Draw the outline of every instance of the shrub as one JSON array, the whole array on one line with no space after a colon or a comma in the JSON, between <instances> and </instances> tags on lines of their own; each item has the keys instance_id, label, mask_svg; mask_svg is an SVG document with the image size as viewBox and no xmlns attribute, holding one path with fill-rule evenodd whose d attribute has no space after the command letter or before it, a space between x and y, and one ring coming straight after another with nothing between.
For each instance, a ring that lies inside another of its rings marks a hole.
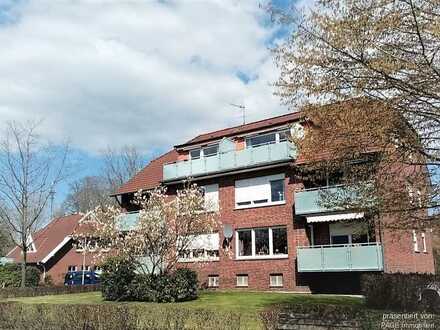
<instances>
[{"instance_id":1,"label":"shrub","mask_svg":"<svg viewBox=\"0 0 440 330\"><path fill-rule=\"evenodd\" d=\"M21 264L8 263L0 267L0 287L4 288L5 287L20 287L21 283ZM41 274L38 268L31 266L26 266L26 287L34 287L38 286L40 279Z\"/></svg>"},{"instance_id":2,"label":"shrub","mask_svg":"<svg viewBox=\"0 0 440 330\"><path fill-rule=\"evenodd\" d=\"M100 284L96 285L74 286L64 286L52 287L44 286L40 287L18 288L8 288L0 289L0 298L32 297L36 296L53 295L66 294L99 291L100 289Z\"/></svg>"},{"instance_id":3,"label":"shrub","mask_svg":"<svg viewBox=\"0 0 440 330\"><path fill-rule=\"evenodd\" d=\"M153 275L137 274L131 283L129 288L130 296L119 300L128 300L150 302L176 302L192 300L197 298L197 275L194 271L185 269L180 269L170 274Z\"/></svg>"},{"instance_id":4,"label":"shrub","mask_svg":"<svg viewBox=\"0 0 440 330\"><path fill-rule=\"evenodd\" d=\"M103 266L103 272L101 276L101 288L104 299L112 301L133 301L156 302L176 302L197 299L197 285L198 287L197 275L194 271L187 269L179 269L172 273L166 274L154 274L150 275L142 274L136 274L134 266L127 262L117 258L110 258Z\"/></svg>"},{"instance_id":5,"label":"shrub","mask_svg":"<svg viewBox=\"0 0 440 330\"><path fill-rule=\"evenodd\" d=\"M394 274L364 274L361 278L362 291L366 298L366 303L368 307L380 309L411 311L417 311L440 312L436 307L437 304L433 301L427 303L423 301L426 296L427 286L432 283L437 283L440 290L440 277L436 275L426 274L406 274L396 273ZM436 298L435 295L432 299L438 299L438 293Z\"/></svg>"},{"instance_id":6,"label":"shrub","mask_svg":"<svg viewBox=\"0 0 440 330\"><path fill-rule=\"evenodd\" d=\"M102 264L101 285L102 296L103 296L105 300L113 301L126 300L130 300L131 295L130 292L130 286L135 276L135 269L134 265L127 261L117 257L110 257Z\"/></svg>"},{"instance_id":7,"label":"shrub","mask_svg":"<svg viewBox=\"0 0 440 330\"><path fill-rule=\"evenodd\" d=\"M210 310L196 310L168 305L135 305L117 304L83 305L22 304L14 303L0 303L0 329L25 330L35 330L39 329L52 330L64 329L81 330L114 330L125 329L129 330L166 329L176 330L185 329L199 330L204 329L213 329L238 330L240 326L240 315L229 312L217 312Z\"/></svg>"}]
</instances>

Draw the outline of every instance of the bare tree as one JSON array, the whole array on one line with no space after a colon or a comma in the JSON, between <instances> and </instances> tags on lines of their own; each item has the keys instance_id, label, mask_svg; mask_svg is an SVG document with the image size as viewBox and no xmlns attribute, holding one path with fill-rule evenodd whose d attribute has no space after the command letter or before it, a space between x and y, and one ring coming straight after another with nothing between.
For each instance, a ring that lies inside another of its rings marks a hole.
<instances>
[{"instance_id":1,"label":"bare tree","mask_svg":"<svg viewBox=\"0 0 440 330\"><path fill-rule=\"evenodd\" d=\"M100 176L87 176L78 180L77 180L70 184L70 190L62 206L64 213L76 213L80 212L85 213L93 209L98 206L103 206L111 202L109 196L110 192L105 178Z\"/></svg>"},{"instance_id":2,"label":"bare tree","mask_svg":"<svg viewBox=\"0 0 440 330\"><path fill-rule=\"evenodd\" d=\"M394 214L399 217L399 224L414 227L418 225L422 227L434 225L432 214L438 214L440 203L440 185L437 178L440 171L440 90L438 82L440 77L440 0L318 0L314 8L302 16L297 12L282 12L280 16L283 22L293 22L295 27L290 38L276 49L276 57L281 73L277 86L277 93L293 110L303 106L303 112L308 124L304 138L299 144L303 158L312 160L308 173L315 175L320 169L325 175L343 169L343 183L358 190L360 181L369 181L375 189L366 189L356 206L386 214ZM323 158L317 159L318 153ZM356 201L344 199L351 203Z\"/></svg>"},{"instance_id":3,"label":"bare tree","mask_svg":"<svg viewBox=\"0 0 440 330\"><path fill-rule=\"evenodd\" d=\"M67 144L60 146L54 146L44 142L37 132L39 122L28 122L24 124L16 122L9 122L6 128L5 135L0 142L0 220L10 232L14 243L22 250L21 277L21 286L25 287L26 277L26 269L27 255L31 246L31 235L38 227L41 222L52 191L58 183L65 178L67 159L69 148Z\"/></svg>"},{"instance_id":4,"label":"bare tree","mask_svg":"<svg viewBox=\"0 0 440 330\"><path fill-rule=\"evenodd\" d=\"M111 192L115 191L120 186L137 173L143 166L143 159L136 147L132 146L125 146L117 150L116 148L109 147L103 152L104 164L103 172L109 186Z\"/></svg>"},{"instance_id":5,"label":"bare tree","mask_svg":"<svg viewBox=\"0 0 440 330\"><path fill-rule=\"evenodd\" d=\"M12 247L13 245L11 237L9 233L6 229L3 224L0 223L0 256L2 256L6 254Z\"/></svg>"}]
</instances>

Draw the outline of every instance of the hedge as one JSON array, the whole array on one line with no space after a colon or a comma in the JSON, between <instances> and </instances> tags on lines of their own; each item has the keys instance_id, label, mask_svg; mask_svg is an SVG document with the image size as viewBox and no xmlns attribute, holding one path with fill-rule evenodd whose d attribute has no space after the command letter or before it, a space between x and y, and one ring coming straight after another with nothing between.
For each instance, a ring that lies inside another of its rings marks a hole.
<instances>
[{"instance_id":1,"label":"hedge","mask_svg":"<svg viewBox=\"0 0 440 330\"><path fill-rule=\"evenodd\" d=\"M200 309L195 310L173 305L165 304L143 306L139 305L113 304L87 305L68 305L38 304L0 303L0 329L23 330L38 330L42 329L49 330L67 329L72 330L117 330L124 329L128 330L165 329L175 330L186 329L200 330L205 329L213 329L238 330L240 326L240 315L232 312L222 312Z\"/></svg>"},{"instance_id":2,"label":"hedge","mask_svg":"<svg viewBox=\"0 0 440 330\"><path fill-rule=\"evenodd\" d=\"M399 329L406 326L409 329L421 328L421 325L428 324L428 328L435 329L440 329L440 315L429 315L425 321L424 318L404 320L394 320L392 317L400 313L391 313L388 311L382 311L367 309L361 305L357 306L318 304L296 304L284 304L271 306L260 313L260 318L265 329L269 330L282 329L339 329L377 329L390 328Z\"/></svg>"},{"instance_id":3,"label":"hedge","mask_svg":"<svg viewBox=\"0 0 440 330\"><path fill-rule=\"evenodd\" d=\"M20 287L21 283L21 265L19 264L9 263L4 265L0 265L0 288L9 287ZM40 279L40 272L38 268L31 266L26 266L26 287L34 287L38 286Z\"/></svg>"},{"instance_id":4,"label":"hedge","mask_svg":"<svg viewBox=\"0 0 440 330\"><path fill-rule=\"evenodd\" d=\"M440 276L429 274L408 274L397 273L393 274L364 274L361 278L361 282L362 292L366 299L366 303L369 308L404 311L424 311L436 313L440 313L440 300L439 293L434 290L427 288L432 284L437 285L440 290Z\"/></svg>"},{"instance_id":5,"label":"hedge","mask_svg":"<svg viewBox=\"0 0 440 330\"><path fill-rule=\"evenodd\" d=\"M69 286L47 287L21 288L8 288L0 289L0 298L30 297L38 296L67 294L89 292L100 291L100 285Z\"/></svg>"}]
</instances>

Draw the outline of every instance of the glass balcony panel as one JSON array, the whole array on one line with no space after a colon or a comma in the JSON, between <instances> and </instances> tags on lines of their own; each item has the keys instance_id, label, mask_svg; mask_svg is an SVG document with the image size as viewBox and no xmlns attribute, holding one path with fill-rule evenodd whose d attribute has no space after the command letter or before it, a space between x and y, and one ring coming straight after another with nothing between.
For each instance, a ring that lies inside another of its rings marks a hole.
<instances>
[{"instance_id":1,"label":"glass balcony panel","mask_svg":"<svg viewBox=\"0 0 440 330\"><path fill-rule=\"evenodd\" d=\"M233 150L217 154L213 156L200 159L195 159L168 164L163 165L163 178L165 181L183 178L190 176L196 176L207 175L218 172L244 168L261 164L267 164L272 162L287 161L296 157L296 150L287 140L283 142L249 148L242 150Z\"/></svg>"},{"instance_id":2,"label":"glass balcony panel","mask_svg":"<svg viewBox=\"0 0 440 330\"><path fill-rule=\"evenodd\" d=\"M209 173L218 172L220 169L220 164L219 155L214 155L216 156L212 156L205 158L205 172Z\"/></svg>"},{"instance_id":3,"label":"glass balcony panel","mask_svg":"<svg viewBox=\"0 0 440 330\"><path fill-rule=\"evenodd\" d=\"M197 175L201 174L205 172L205 161L202 157L202 159L198 158L200 159L197 159L185 162L188 163L190 167L191 165L191 169L186 176L190 176Z\"/></svg>"},{"instance_id":4,"label":"glass balcony panel","mask_svg":"<svg viewBox=\"0 0 440 330\"><path fill-rule=\"evenodd\" d=\"M333 187L325 188L327 187L313 189L309 189L302 191L295 192L295 212L297 215L301 215L326 212L332 211L332 209L326 208L319 204L320 196L320 192L324 190L331 192L329 193L334 193L338 191L338 189L343 189L343 186L337 186Z\"/></svg>"},{"instance_id":5,"label":"glass balcony panel","mask_svg":"<svg viewBox=\"0 0 440 330\"><path fill-rule=\"evenodd\" d=\"M366 244L359 244L340 246L334 246L328 245L308 247L297 247L297 263L299 272L317 272L352 271L383 271L383 258L381 245L376 243L368 243Z\"/></svg>"},{"instance_id":6,"label":"glass balcony panel","mask_svg":"<svg viewBox=\"0 0 440 330\"><path fill-rule=\"evenodd\" d=\"M139 219L139 212L131 212L129 213L121 214L118 219L119 223L118 224L119 230L124 231L128 231L136 227L138 223Z\"/></svg>"}]
</instances>

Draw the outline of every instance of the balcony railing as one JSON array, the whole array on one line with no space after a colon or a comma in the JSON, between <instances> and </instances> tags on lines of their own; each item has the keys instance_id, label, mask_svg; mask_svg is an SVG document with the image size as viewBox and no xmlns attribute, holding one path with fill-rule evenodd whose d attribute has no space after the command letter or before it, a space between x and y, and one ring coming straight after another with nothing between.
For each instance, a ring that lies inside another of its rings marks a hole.
<instances>
[{"instance_id":1,"label":"balcony railing","mask_svg":"<svg viewBox=\"0 0 440 330\"><path fill-rule=\"evenodd\" d=\"M135 211L136 212L130 212L122 214L119 216L118 221L119 230L124 231L128 231L134 228L135 228L138 223L139 219L139 212Z\"/></svg>"},{"instance_id":2,"label":"balcony railing","mask_svg":"<svg viewBox=\"0 0 440 330\"><path fill-rule=\"evenodd\" d=\"M335 211L335 209L327 208L320 204L321 193L324 192L335 193L344 188L343 184L338 186L327 187L308 189L301 191L295 192L295 213L298 215L302 215L318 213L326 212Z\"/></svg>"},{"instance_id":3,"label":"balcony railing","mask_svg":"<svg viewBox=\"0 0 440 330\"><path fill-rule=\"evenodd\" d=\"M235 150L225 152L212 156L198 159L183 161L163 165L163 180L167 181L189 177L194 177L251 167L294 159L296 156L296 149L292 143L285 141L279 143L269 144L251 148L247 148L239 151Z\"/></svg>"},{"instance_id":4,"label":"balcony railing","mask_svg":"<svg viewBox=\"0 0 440 330\"><path fill-rule=\"evenodd\" d=\"M378 243L363 243L361 244L333 245L325 245L305 247L297 247L297 264L299 272L330 272L353 271L383 271L383 261L382 246Z\"/></svg>"}]
</instances>

